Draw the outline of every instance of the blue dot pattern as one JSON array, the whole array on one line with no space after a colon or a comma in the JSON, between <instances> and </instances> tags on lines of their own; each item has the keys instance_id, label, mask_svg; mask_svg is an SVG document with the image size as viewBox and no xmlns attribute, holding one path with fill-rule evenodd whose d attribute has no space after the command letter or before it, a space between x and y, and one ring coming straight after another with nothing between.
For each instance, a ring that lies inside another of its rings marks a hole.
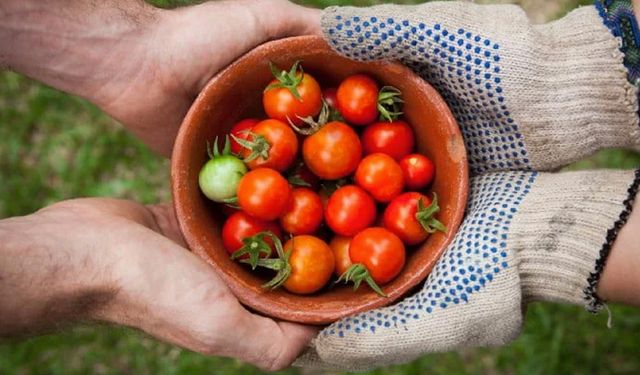
<instances>
[{"instance_id":1,"label":"blue dot pattern","mask_svg":"<svg viewBox=\"0 0 640 375\"><path fill-rule=\"evenodd\" d=\"M334 324L323 331L323 335L333 335L340 337L353 333L373 333L388 328L397 328L411 320L420 319L440 309L445 309L449 306L468 303L473 296L494 280L496 276L509 267L507 242L510 224L524 198L529 192L537 176L537 172L504 172L483 175L472 180L471 193L468 206L468 216L455 239L429 276L422 290L392 307L359 314Z\"/></svg>"},{"instance_id":2,"label":"blue dot pattern","mask_svg":"<svg viewBox=\"0 0 640 375\"><path fill-rule=\"evenodd\" d=\"M521 133L507 106L502 85L500 45L487 38L462 28L451 30L437 23L430 25L391 18L355 16L348 18L336 14L334 23L326 30L331 43L336 50L347 57L360 60L387 59L397 59L413 69L436 88L448 103L461 128L466 143L471 171L475 174L499 170L530 170L531 166Z\"/></svg>"}]
</instances>

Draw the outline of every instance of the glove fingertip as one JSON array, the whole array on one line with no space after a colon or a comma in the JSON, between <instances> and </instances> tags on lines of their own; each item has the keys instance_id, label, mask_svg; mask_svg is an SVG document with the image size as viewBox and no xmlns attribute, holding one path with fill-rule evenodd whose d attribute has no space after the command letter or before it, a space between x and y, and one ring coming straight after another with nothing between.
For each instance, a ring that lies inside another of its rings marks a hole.
<instances>
[{"instance_id":1,"label":"glove fingertip","mask_svg":"<svg viewBox=\"0 0 640 375\"><path fill-rule=\"evenodd\" d=\"M365 17L362 8L333 6L324 9L321 21L321 26L324 38L333 49L338 53L349 58L366 61L376 58L384 58L382 51L378 51L371 47L364 49L369 45L365 36L365 30L354 24ZM354 54L357 49L361 53Z\"/></svg>"}]
</instances>

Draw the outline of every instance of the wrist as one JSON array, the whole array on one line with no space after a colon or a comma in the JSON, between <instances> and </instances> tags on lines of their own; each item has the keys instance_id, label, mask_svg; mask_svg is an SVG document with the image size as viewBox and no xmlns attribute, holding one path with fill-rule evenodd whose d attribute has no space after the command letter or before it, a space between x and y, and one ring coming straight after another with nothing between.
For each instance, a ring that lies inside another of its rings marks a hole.
<instances>
[{"instance_id":1,"label":"wrist","mask_svg":"<svg viewBox=\"0 0 640 375\"><path fill-rule=\"evenodd\" d=\"M523 203L510 234L513 238L513 247L518 250L519 264L518 268L523 297L526 302L543 300L583 305L590 311L595 312L601 308L600 294L596 295L601 274L619 230L625 223L638 186L640 174L629 171L584 171L555 174L539 174L534 188Z\"/></svg>"},{"instance_id":2,"label":"wrist","mask_svg":"<svg viewBox=\"0 0 640 375\"><path fill-rule=\"evenodd\" d=\"M3 277L0 281L0 322L0 336L21 334L46 330L65 324L93 319L97 313L111 303L117 291L104 264L100 263L93 252L96 248L79 244L79 240L87 234L81 233L72 233L64 225L65 217L45 210L28 216L0 220L0 273Z\"/></svg>"},{"instance_id":3,"label":"wrist","mask_svg":"<svg viewBox=\"0 0 640 375\"><path fill-rule=\"evenodd\" d=\"M125 81L133 79L144 64L144 41L148 36L148 32L161 11L140 1L127 2L125 6L110 0L98 3L74 2L72 6L65 1L9 0L0 4L0 21L4 25L0 32L0 63L11 69L59 89L96 102L105 101L112 93L110 88L113 81Z\"/></svg>"}]
</instances>

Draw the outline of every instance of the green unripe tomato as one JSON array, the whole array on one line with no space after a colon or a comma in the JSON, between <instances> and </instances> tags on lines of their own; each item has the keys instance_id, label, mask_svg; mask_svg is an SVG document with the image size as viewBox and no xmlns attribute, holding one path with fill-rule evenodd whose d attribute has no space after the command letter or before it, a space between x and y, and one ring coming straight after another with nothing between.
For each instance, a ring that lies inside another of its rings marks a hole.
<instances>
[{"instance_id":1,"label":"green unripe tomato","mask_svg":"<svg viewBox=\"0 0 640 375\"><path fill-rule=\"evenodd\" d=\"M247 171L247 168L243 161L232 155L218 155L210 159L202 168L199 174L199 186L204 195L213 201L218 202L222 202L236 196L237 187L241 179Z\"/></svg>"}]
</instances>

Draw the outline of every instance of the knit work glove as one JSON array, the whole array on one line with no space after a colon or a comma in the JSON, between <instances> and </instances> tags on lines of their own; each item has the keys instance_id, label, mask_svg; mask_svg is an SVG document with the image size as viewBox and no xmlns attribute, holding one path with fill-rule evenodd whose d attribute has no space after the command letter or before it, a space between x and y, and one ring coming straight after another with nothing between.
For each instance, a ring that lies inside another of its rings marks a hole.
<instances>
[{"instance_id":1,"label":"knit work glove","mask_svg":"<svg viewBox=\"0 0 640 375\"><path fill-rule=\"evenodd\" d=\"M640 181L640 173L629 171L572 172L559 174L535 172L557 168L604 147L640 148L636 87L628 82L618 39L605 27L593 6L578 9L560 21L541 26L531 26L523 12L515 6L486 6L450 2L408 6L385 5L371 8L329 8L322 19L325 35L337 52L355 59L397 59L407 64L438 88L456 117L464 135L473 176L466 217L456 237L425 282L419 292L396 305L355 315L324 328L298 365L359 370L409 361L423 354L475 346L493 346L507 344L519 334L526 305L535 299L580 304L595 312L601 304L594 291L613 240L629 215Z\"/></svg>"},{"instance_id":2,"label":"knit work glove","mask_svg":"<svg viewBox=\"0 0 640 375\"><path fill-rule=\"evenodd\" d=\"M476 174L488 171L521 169L548 170L570 163L605 147L640 148L640 129L638 125L636 87L628 82L619 41L604 24L595 7L581 7L558 21L538 26L531 25L522 9L514 5L482 5L454 2L434 2L415 6L383 5L369 8L333 7L326 10L321 23L326 37L336 51L348 57L361 60L384 59L399 60L415 70L442 94L458 121L465 138L471 169Z\"/></svg>"}]
</instances>

